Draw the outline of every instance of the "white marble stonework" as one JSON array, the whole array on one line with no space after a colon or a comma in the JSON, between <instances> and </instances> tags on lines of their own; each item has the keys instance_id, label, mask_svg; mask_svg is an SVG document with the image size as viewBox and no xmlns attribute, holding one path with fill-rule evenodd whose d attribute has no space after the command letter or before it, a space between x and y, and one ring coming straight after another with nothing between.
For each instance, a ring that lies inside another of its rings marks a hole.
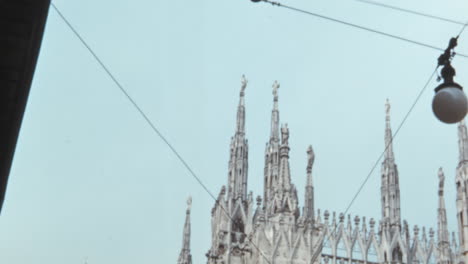
<instances>
[{"instance_id":1,"label":"white marble stonework","mask_svg":"<svg viewBox=\"0 0 468 264\"><path fill-rule=\"evenodd\" d=\"M438 172L439 182L438 197L437 230L428 230L414 226L411 231L407 221L401 221L399 177L392 146L392 134L390 124L390 105L387 99L386 107L385 154L381 169L381 205L382 215L380 221L326 211L322 213L314 208L314 189L312 171L315 155L311 145L306 150L308 161L306 166L305 203L302 208L299 207L296 187L291 181L289 162L289 129L286 124L279 126L278 91L280 87L278 82L273 83L273 104L270 137L266 144L264 174L264 192L254 200L252 192L247 192L248 172L248 143L245 133L245 107L244 98L247 81L243 75L237 115L236 131L231 139L227 186L222 187L212 211L212 222L211 247L206 254L208 264L339 264L378 263L453 264L468 263L468 138L465 123L461 122L458 127L460 155L456 178L457 196L458 242L453 234L449 236L444 196L444 183L445 177L441 168ZM183 245L177 264L191 264L190 241L190 208L191 200L189 200L183 235Z\"/></svg>"}]
</instances>

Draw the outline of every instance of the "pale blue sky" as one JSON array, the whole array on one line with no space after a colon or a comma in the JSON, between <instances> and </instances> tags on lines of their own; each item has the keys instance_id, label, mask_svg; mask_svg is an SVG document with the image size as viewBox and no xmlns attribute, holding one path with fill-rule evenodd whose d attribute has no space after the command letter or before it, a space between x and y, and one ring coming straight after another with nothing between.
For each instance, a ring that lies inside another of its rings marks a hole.
<instances>
[{"instance_id":1,"label":"pale blue sky","mask_svg":"<svg viewBox=\"0 0 468 264\"><path fill-rule=\"evenodd\" d=\"M301 205L303 200L307 144L312 144L316 154L314 174L316 208L343 211L384 147L384 102L387 97L392 101L392 123L394 131L435 66L439 52L264 4L254 4L247 0L152 1L148 0L122 1L72 1L56 0L56 4L99 55L153 121L215 195L226 182L230 138L234 132L241 74L245 74L249 82L246 92L247 134L250 146L249 161L249 188L256 196L262 192L264 145L268 138L272 102L271 85L275 79L281 83L279 94L280 120L289 124L290 132L292 179L298 188ZM192 251L194 263L206 263L205 254L210 244L210 211L214 202L185 169L169 149L153 132L51 8L12 170L6 199L0 221L0 263L17 264L41 263L58 264L93 263L176 263L180 248L187 195L193 195L192 226ZM446 173L446 197L450 229L456 231L455 219L454 174L458 156L456 126L443 125L434 118L430 106L436 81L434 79L395 141L394 149L400 173L402 216L411 225L436 227L437 185L437 168L443 165ZM291 0L284 3L445 48L450 38L459 32L459 26L366 5L350 0ZM386 3L463 21L468 20L466 1L393 0ZM380 218L380 165L349 212L355 215ZM457 81L468 88L468 59L457 57L453 63L458 72ZM468 31L460 39L457 51L468 54Z\"/></svg>"}]
</instances>

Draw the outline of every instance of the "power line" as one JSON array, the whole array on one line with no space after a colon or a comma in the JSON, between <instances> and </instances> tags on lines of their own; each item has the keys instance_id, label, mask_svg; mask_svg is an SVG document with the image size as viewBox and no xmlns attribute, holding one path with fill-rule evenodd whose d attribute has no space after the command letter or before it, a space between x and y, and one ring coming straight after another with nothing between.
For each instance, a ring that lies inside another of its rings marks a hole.
<instances>
[{"instance_id":1,"label":"power line","mask_svg":"<svg viewBox=\"0 0 468 264\"><path fill-rule=\"evenodd\" d=\"M224 206L220 204L216 198L188 164L173 146L159 130L155 125L148 117L142 109L130 95L123 86L116 78L108 68L90 46L71 24L57 7L52 2L51 4L52 6L57 13L67 25L70 29L75 35L91 54L98 63L104 70L114 83L125 96L147 123L150 127L164 142L176 156L179 160L189 172L196 180L201 186L221 208L232 223L236 224L224 207ZM253 241L249 239L251 243L259 252L265 259L269 264L272 264L269 260Z\"/></svg>"},{"instance_id":2,"label":"power line","mask_svg":"<svg viewBox=\"0 0 468 264\"><path fill-rule=\"evenodd\" d=\"M417 11L412 10L390 5L368 0L354 0L356 1L364 3L382 7L391 9L404 12L421 16L446 22L459 25L465 25L465 23L463 22L442 17L424 13Z\"/></svg>"},{"instance_id":3,"label":"power line","mask_svg":"<svg viewBox=\"0 0 468 264\"><path fill-rule=\"evenodd\" d=\"M418 15L447 22L463 26L458 36L463 32L465 28L468 24L468 22L462 22L437 16L423 13L421 12L411 10L389 5L367 0L354 0L356 1L364 3L378 6L396 10L404 12Z\"/></svg>"},{"instance_id":4,"label":"power line","mask_svg":"<svg viewBox=\"0 0 468 264\"><path fill-rule=\"evenodd\" d=\"M391 38L410 43L424 47L429 48L440 51L446 50L432 45L417 41L406 38L396 35L377 30L341 20L327 16L312 12L294 7L282 4L281 3L268 0L260 0L263 2L268 3L274 6L282 7L290 10L309 15L330 21L348 26L363 30ZM468 58L468 55L457 53L457 55Z\"/></svg>"}]
</instances>

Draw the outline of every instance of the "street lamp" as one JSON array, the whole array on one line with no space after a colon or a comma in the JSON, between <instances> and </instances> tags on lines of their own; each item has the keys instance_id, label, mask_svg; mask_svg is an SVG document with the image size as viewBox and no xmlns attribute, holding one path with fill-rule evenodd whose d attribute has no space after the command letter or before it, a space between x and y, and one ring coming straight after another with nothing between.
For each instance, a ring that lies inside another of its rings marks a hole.
<instances>
[{"instance_id":1,"label":"street lamp","mask_svg":"<svg viewBox=\"0 0 468 264\"><path fill-rule=\"evenodd\" d=\"M455 54L453 51L457 44L457 38L452 38L447 49L445 51L438 59L438 65L443 67L441 71L441 76L437 80L443 79L443 83L435 88L435 95L433 99L432 106L433 111L436 117L442 122L450 124L459 122L463 120L468 110L468 103L467 98L463 90L462 86L455 82L454 82L453 78L456 74L455 70L451 65L451 60Z\"/></svg>"}]
</instances>

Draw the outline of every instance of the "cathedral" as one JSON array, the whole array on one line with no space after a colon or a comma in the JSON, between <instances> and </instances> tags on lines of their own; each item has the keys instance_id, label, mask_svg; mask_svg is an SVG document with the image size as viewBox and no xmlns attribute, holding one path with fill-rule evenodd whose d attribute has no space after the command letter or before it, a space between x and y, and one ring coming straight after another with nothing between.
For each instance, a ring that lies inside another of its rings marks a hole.
<instances>
[{"instance_id":1,"label":"cathedral","mask_svg":"<svg viewBox=\"0 0 468 264\"><path fill-rule=\"evenodd\" d=\"M289 158L289 131L287 125L280 126L278 103L278 82L273 83L273 104L270 137L266 144L264 166L264 195L254 198L252 192L247 192L248 172L248 142L245 132L245 105L244 98L247 81L243 76L242 80L235 133L231 139L227 186L222 187L211 211L211 246L206 254L208 264L365 264L387 263L446 264L468 263L468 189L468 140L466 124L462 121L458 126L459 156L455 182L457 191L456 201L458 228L458 241L454 233L450 235L448 230L444 194L444 173L441 167L437 173L439 178L437 220L437 230L414 227L411 230L407 222L401 220L399 177L392 146L392 133L390 125L390 103L386 102L385 154L381 167L381 217L379 221L362 217L327 212L314 209L314 188L312 172L315 155L311 145L307 149L306 179L304 206L299 206L296 186L291 181ZM177 264L191 264L190 239L190 220L191 200L189 197L183 236L183 243Z\"/></svg>"}]
</instances>

